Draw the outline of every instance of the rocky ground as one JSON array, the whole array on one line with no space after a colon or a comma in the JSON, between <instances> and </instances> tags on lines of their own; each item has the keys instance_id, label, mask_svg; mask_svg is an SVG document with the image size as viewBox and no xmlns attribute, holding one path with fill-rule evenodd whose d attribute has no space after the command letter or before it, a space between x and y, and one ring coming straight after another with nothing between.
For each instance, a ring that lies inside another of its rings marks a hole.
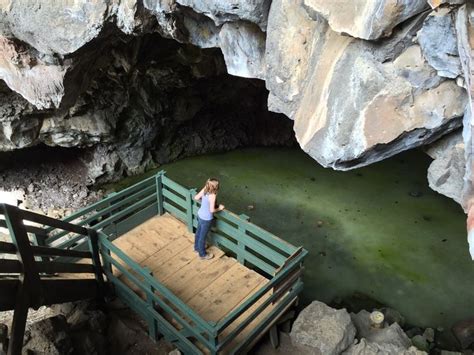
<instances>
[{"instance_id":1,"label":"rocky ground","mask_svg":"<svg viewBox=\"0 0 474 355\"><path fill-rule=\"evenodd\" d=\"M101 191L93 191L87 187L87 172L86 165L80 160L84 153L79 150L59 150L43 147L45 148L32 148L19 154L5 154L0 160L0 164L3 168L0 172L0 185L3 192L2 201L28 209L40 211L51 216L63 217L80 208L97 200L102 195Z\"/></svg>"},{"instance_id":2,"label":"rocky ground","mask_svg":"<svg viewBox=\"0 0 474 355\"><path fill-rule=\"evenodd\" d=\"M251 354L260 355L294 354L361 355L420 355L424 354L447 355L472 354L474 349L474 332L473 323L458 324L453 330L462 348L462 352L443 350L438 347L437 338L438 330L414 328L406 329L403 316L393 309L383 308L379 310L382 321L374 324L373 314L365 310L355 313L350 313L343 309L332 308L318 301L314 301L299 313L289 332L286 326L279 326L279 344L277 348L273 347L267 336L251 350ZM102 309L93 302L85 301L54 306L50 308L44 307L37 311L29 313L28 322L24 343L24 351L30 354L130 354L180 354L177 350L163 339L155 343L147 336L147 326L142 320L119 301L115 300ZM11 313L0 313L0 323L10 327ZM1 344L1 331L5 326L0 328L0 346Z\"/></svg>"},{"instance_id":3,"label":"rocky ground","mask_svg":"<svg viewBox=\"0 0 474 355\"><path fill-rule=\"evenodd\" d=\"M380 327L376 327L371 320L371 313L365 310L355 313L350 313L343 309L335 309L315 300L299 314L293 325L290 333L279 332L280 346L277 350L272 348L268 342L261 343L254 351L258 355L283 354L292 353L296 354L361 355L411 355L434 354L438 355L473 354L474 341L472 324L464 324L453 331L463 348L462 352L443 350L437 345L437 338L438 330L431 329L409 328L404 323L404 319L399 312L389 308L383 308L379 310L384 317Z\"/></svg>"},{"instance_id":4,"label":"rocky ground","mask_svg":"<svg viewBox=\"0 0 474 355\"><path fill-rule=\"evenodd\" d=\"M148 336L144 322L121 303L117 301L108 304L106 308L100 308L94 302L86 301L56 305L50 308L43 307L36 311L29 311L27 328L25 333L23 353L32 354L55 354L59 355L68 354L148 354L167 355L176 348L163 340L154 343ZM0 313L0 324L10 326L11 313Z\"/></svg>"}]
</instances>

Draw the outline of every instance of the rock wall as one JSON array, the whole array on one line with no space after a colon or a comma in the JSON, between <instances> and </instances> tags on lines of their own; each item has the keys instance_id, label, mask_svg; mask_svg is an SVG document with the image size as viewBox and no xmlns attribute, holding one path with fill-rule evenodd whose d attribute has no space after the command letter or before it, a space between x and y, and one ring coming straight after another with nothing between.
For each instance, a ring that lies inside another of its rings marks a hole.
<instances>
[{"instance_id":1,"label":"rock wall","mask_svg":"<svg viewBox=\"0 0 474 355\"><path fill-rule=\"evenodd\" d=\"M256 83L234 85L220 79L226 71L233 76L263 80L269 92L268 110L286 115L294 122L294 133L302 149L324 166L344 170L356 168L387 158L405 150L433 143L469 121L464 114L469 101L470 73L466 53L470 55L469 26L470 11L461 0L372 1L270 0L209 1L189 0L99 0L92 3L81 0L69 0L65 2L4 0L0 2L0 77L4 83L0 88L0 151L11 151L42 143L52 146L93 147L91 171L98 177L110 175L110 169L133 174L150 164L204 151L205 142L212 146L212 140L231 141L221 137L235 131L230 118L216 130L211 129L207 140L195 132L204 126L213 126L224 87L235 87L234 94L241 95L245 110L253 102L248 97ZM430 185L441 192L458 189L462 163L448 165L450 179L442 179L439 161L429 172ZM446 193L458 201L466 199L454 191ZM258 130L274 125L258 124L253 127ZM183 149L183 141L192 142ZM237 145L228 143L228 150Z\"/></svg>"}]
</instances>

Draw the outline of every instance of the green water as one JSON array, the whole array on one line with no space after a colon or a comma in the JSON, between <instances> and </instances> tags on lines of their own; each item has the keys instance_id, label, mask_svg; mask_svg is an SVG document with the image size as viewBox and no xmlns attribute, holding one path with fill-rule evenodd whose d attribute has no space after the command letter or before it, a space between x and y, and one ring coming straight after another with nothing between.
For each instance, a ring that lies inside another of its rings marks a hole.
<instances>
[{"instance_id":1,"label":"green water","mask_svg":"<svg viewBox=\"0 0 474 355\"><path fill-rule=\"evenodd\" d=\"M368 167L348 172L339 172L323 168L298 149L267 149L259 148L242 150L224 154L202 156L183 160L164 167L170 177L188 187L200 187L209 175L221 179L220 202L233 212L248 214L253 222L294 244L304 246L309 252L305 265L303 304L315 299L328 302L347 297L357 292L368 296L401 312L411 324L449 329L453 322L474 314L474 264L469 258L465 228L465 216L461 208L451 200L432 191L427 185L426 174L430 159L422 152L410 152Z\"/></svg>"}]
</instances>

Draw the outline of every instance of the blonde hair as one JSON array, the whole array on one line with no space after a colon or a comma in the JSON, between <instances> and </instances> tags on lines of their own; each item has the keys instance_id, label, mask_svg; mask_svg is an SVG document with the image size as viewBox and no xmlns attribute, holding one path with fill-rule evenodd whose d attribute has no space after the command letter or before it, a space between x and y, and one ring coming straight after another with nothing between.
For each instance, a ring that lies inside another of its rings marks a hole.
<instances>
[{"instance_id":1,"label":"blonde hair","mask_svg":"<svg viewBox=\"0 0 474 355\"><path fill-rule=\"evenodd\" d=\"M217 179L213 178L209 178L206 182L205 186L204 187L204 193L207 194L217 194L217 193L219 189L219 182Z\"/></svg>"}]
</instances>

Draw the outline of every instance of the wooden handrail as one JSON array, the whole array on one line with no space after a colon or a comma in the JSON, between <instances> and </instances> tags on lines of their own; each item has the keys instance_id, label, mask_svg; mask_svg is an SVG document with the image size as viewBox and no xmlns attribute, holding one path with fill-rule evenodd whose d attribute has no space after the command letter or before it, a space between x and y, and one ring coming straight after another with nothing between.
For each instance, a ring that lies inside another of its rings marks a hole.
<instances>
[{"instance_id":1,"label":"wooden handrail","mask_svg":"<svg viewBox=\"0 0 474 355\"><path fill-rule=\"evenodd\" d=\"M32 251L35 256L61 256L77 258L81 258L92 259L92 255L91 252L87 251L69 250L50 247L36 246L32 246Z\"/></svg>"},{"instance_id":2,"label":"wooden handrail","mask_svg":"<svg viewBox=\"0 0 474 355\"><path fill-rule=\"evenodd\" d=\"M26 229L28 233L30 233L34 234L38 236L45 237L45 239L48 235L45 230L39 227L32 226L28 225L25 225L25 229ZM6 221L2 219L0 219L0 228L4 228L8 229L8 227Z\"/></svg>"},{"instance_id":3,"label":"wooden handrail","mask_svg":"<svg viewBox=\"0 0 474 355\"><path fill-rule=\"evenodd\" d=\"M18 209L23 220L27 220L59 229L83 235L87 235L87 228L79 226L43 215L28 211L24 210Z\"/></svg>"}]
</instances>

